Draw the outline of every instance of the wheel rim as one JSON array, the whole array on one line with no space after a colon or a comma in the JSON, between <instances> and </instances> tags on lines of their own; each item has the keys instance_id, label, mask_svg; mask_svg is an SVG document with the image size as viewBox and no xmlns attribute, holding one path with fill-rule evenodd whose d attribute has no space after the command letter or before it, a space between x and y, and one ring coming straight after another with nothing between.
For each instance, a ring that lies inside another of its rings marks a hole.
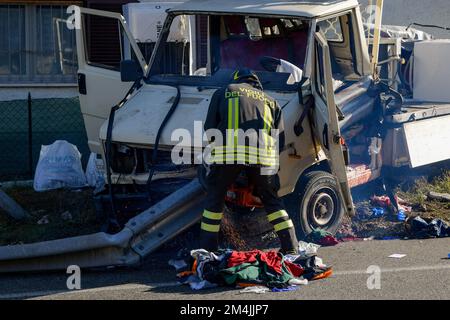
<instances>
[{"instance_id":1,"label":"wheel rim","mask_svg":"<svg viewBox=\"0 0 450 320\"><path fill-rule=\"evenodd\" d=\"M338 210L337 197L333 189L328 188L324 188L317 191L311 199L308 208L310 219L310 223L313 228L318 228L316 227L325 228L333 222Z\"/></svg>"}]
</instances>

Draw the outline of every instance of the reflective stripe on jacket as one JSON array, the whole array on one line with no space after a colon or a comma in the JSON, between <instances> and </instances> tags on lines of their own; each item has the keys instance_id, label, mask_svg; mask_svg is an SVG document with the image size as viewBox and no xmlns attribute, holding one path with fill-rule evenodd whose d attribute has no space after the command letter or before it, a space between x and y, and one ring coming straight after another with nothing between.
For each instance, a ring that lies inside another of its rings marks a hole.
<instances>
[{"instance_id":1,"label":"reflective stripe on jacket","mask_svg":"<svg viewBox=\"0 0 450 320\"><path fill-rule=\"evenodd\" d=\"M209 129L218 129L221 133L222 137L221 141L215 141L211 155L210 162L219 164L230 163L265 166L272 166L278 163L279 150L284 148L284 126L281 109L276 101L262 91L247 83L229 84L226 88L217 90L212 97L204 127L205 131Z\"/></svg>"}]
</instances>

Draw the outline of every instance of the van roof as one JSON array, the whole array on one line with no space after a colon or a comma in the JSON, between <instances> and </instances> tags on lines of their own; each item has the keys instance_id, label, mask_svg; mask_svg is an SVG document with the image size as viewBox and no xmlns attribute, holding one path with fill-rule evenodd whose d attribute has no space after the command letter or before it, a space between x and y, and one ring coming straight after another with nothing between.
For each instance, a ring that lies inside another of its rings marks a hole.
<instances>
[{"instance_id":1,"label":"van roof","mask_svg":"<svg viewBox=\"0 0 450 320\"><path fill-rule=\"evenodd\" d=\"M229 13L236 14L265 15L296 16L300 17L311 18L329 14L358 6L359 4L357 0L286 0L282 1L266 0L190 0L182 4L173 7L169 12L178 13L187 13L191 12L200 13Z\"/></svg>"}]
</instances>

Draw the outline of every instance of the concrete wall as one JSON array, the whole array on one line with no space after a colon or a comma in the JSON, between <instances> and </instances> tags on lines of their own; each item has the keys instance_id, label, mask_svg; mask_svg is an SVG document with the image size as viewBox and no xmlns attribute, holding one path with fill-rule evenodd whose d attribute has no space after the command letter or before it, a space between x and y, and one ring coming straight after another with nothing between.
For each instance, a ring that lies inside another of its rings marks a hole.
<instances>
[{"instance_id":1,"label":"concrete wall","mask_svg":"<svg viewBox=\"0 0 450 320\"><path fill-rule=\"evenodd\" d=\"M384 0L383 24L398 25L404 25L406 26L413 22L450 27L450 0ZM433 35L437 38L445 38L450 39L450 31L445 31L440 29L416 27ZM364 6L368 5L369 0L360 0L360 3Z\"/></svg>"}]
</instances>

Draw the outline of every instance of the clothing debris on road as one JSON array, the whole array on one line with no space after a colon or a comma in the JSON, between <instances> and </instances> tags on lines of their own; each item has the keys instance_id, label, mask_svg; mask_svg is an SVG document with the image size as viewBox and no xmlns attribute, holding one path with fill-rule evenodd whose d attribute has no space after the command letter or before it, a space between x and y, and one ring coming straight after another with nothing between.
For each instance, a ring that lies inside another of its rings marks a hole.
<instances>
[{"instance_id":1,"label":"clothing debris on road","mask_svg":"<svg viewBox=\"0 0 450 320\"><path fill-rule=\"evenodd\" d=\"M308 238L311 242L319 245L324 247L337 245L339 243L335 237L332 234L325 230L319 229L314 229L312 233L308 236Z\"/></svg>"},{"instance_id":2,"label":"clothing debris on road","mask_svg":"<svg viewBox=\"0 0 450 320\"><path fill-rule=\"evenodd\" d=\"M177 260L170 260L169 264L175 267L178 279L181 283L190 285L191 289L198 290L219 287L230 287L245 288L240 292L245 293L249 292L260 293L260 288L248 289L252 287L266 287L273 292L294 291L298 285L306 285L310 281L326 278L332 275L332 268L325 265L322 260L314 254L284 255L274 250L264 251L256 250L248 251L220 250L216 252L212 252L202 249L190 251L190 256L183 259L190 262L184 264Z\"/></svg>"},{"instance_id":3,"label":"clothing debris on road","mask_svg":"<svg viewBox=\"0 0 450 320\"><path fill-rule=\"evenodd\" d=\"M251 287L247 287L242 290L239 291L239 292L244 294L247 293L251 293L262 294L270 291L271 290L267 287L263 286L249 286Z\"/></svg>"},{"instance_id":4,"label":"clothing debris on road","mask_svg":"<svg viewBox=\"0 0 450 320\"><path fill-rule=\"evenodd\" d=\"M306 256L315 255L320 247L320 245L312 243L305 242L303 241L299 241L298 249L299 255ZM291 255L287 255L286 257L288 260L290 256L291 258Z\"/></svg>"}]
</instances>

